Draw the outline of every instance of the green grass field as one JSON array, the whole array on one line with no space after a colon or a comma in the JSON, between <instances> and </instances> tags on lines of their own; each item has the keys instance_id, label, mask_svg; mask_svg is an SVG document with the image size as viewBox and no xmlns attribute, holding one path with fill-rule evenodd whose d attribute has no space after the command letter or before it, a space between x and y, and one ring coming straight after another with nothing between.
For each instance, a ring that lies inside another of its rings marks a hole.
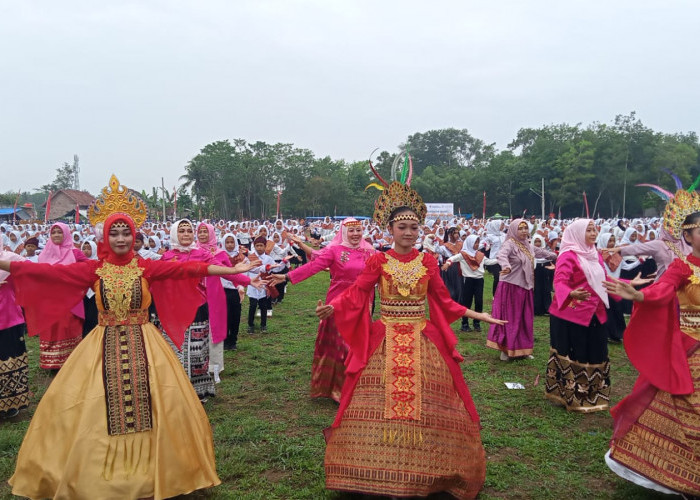
<instances>
[{"instance_id":1,"label":"green grass field","mask_svg":"<svg viewBox=\"0 0 700 500\"><path fill-rule=\"evenodd\" d=\"M338 405L329 400L313 400L308 397L311 365L317 326L314 310L316 301L325 296L329 275L323 273L289 289L284 303L276 307L268 323L269 334L248 335L242 326L238 351L226 353L226 367L216 396L205 404L213 429L218 472L223 485L180 498L243 499L342 499L359 497L325 491L323 466L324 446L322 430L332 422ZM609 499L671 498L664 495L654 494L620 479L607 469L603 459L611 433L612 419L607 412L585 415L569 413L543 399L544 374L549 350L548 318L535 318L535 360L499 362L498 352L485 348L486 333L458 333L460 352L464 355L463 372L481 417L483 442L487 457L487 477L479 499L521 498L546 499L574 498ZM38 368L38 339L32 338L27 342L30 351L32 399L31 408L11 420L0 422L0 498L13 498L5 481L12 475L18 449L36 405L51 379ZM613 405L629 392L637 375L619 344L610 348ZM488 273L485 288L485 310L490 311L491 283ZM503 382L521 382L526 390L507 390Z\"/></svg>"}]
</instances>

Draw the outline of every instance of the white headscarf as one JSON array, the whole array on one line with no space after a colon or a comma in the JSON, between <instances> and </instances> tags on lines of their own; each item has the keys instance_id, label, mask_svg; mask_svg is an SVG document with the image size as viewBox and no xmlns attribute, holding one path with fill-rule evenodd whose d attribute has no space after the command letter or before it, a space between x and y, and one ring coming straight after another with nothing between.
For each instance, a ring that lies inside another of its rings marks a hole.
<instances>
[{"instance_id":1,"label":"white headscarf","mask_svg":"<svg viewBox=\"0 0 700 500\"><path fill-rule=\"evenodd\" d=\"M178 228L180 224L185 223L190 224L194 232L195 227L190 220L186 219L181 219L174 223L173 223L170 229L170 250L178 250L182 252L189 252L192 250L197 248L197 244L196 232L192 242L189 246L184 246L180 244L178 236Z\"/></svg>"}]
</instances>

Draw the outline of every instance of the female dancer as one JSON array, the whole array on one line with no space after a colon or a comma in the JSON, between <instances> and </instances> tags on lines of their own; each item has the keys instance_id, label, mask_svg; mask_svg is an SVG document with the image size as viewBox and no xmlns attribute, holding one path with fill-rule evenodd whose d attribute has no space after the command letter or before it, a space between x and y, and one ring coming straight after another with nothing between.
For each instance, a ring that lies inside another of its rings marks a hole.
<instances>
[{"instance_id":1,"label":"female dancer","mask_svg":"<svg viewBox=\"0 0 700 500\"><path fill-rule=\"evenodd\" d=\"M693 496L700 496L700 448L697 437L697 417L700 404L700 353L699 347L700 330L696 321L700 304L700 197L696 191L690 193L678 191L669 204L675 204L674 216L664 220L664 225L674 237L683 237L692 249L690 255L672 261L661 278L654 284L643 290L635 290L631 285L618 281L604 284L609 292L637 302L625 334L624 345L630 360L639 372L639 377L631 393L613 409L614 427L610 450L606 456L607 465L621 477L648 488L663 492Z\"/></svg>"},{"instance_id":2,"label":"female dancer","mask_svg":"<svg viewBox=\"0 0 700 500\"><path fill-rule=\"evenodd\" d=\"M16 304L14 286L8 272L0 270L0 388L0 418L10 418L16 416L21 410L29 406L29 387L28 380L29 374L26 345L24 337L25 331L25 322L21 308ZM0 250L0 260L13 261L23 261L26 259L11 251Z\"/></svg>"},{"instance_id":3,"label":"female dancer","mask_svg":"<svg viewBox=\"0 0 700 500\"><path fill-rule=\"evenodd\" d=\"M597 232L593 221L589 219L578 219L569 225L564 233L554 276L554 296L550 309L550 353L546 376L546 398L562 404L570 411L587 412L599 411L608 409L610 393L610 366L607 346L606 313L610 300L602 282L607 278L602 259L595 246Z\"/></svg>"},{"instance_id":4,"label":"female dancer","mask_svg":"<svg viewBox=\"0 0 700 500\"><path fill-rule=\"evenodd\" d=\"M203 400L209 396L215 396L214 377L209 370L210 352L209 347L210 325L210 315L206 297L206 289L203 289L201 298L198 302L198 308L193 320L185 332L183 346L176 346L176 352L182 363L199 397ZM198 248L195 242L194 226L188 219L182 219L171 225L170 233L170 249L163 256L161 261L196 262L203 262L209 264L216 264L222 262L216 260L211 252ZM246 277L232 277L235 280L250 280ZM225 320L223 326L223 335L221 342L225 337ZM160 310L160 304L156 299L156 308ZM245 264L245 268L250 268L250 264ZM171 336L166 328L165 333Z\"/></svg>"},{"instance_id":5,"label":"female dancer","mask_svg":"<svg viewBox=\"0 0 700 500\"><path fill-rule=\"evenodd\" d=\"M84 310L82 297L72 307L69 314L63 316L58 322L51 325L41 325L39 331L34 330L30 325L29 336L40 334L40 367L49 370L59 370L72 352L82 339L83 332ZM52 225L49 232L50 236L43 251L39 255L37 262L51 264L68 264L89 260L80 250L74 247L69 227L65 224L60 222Z\"/></svg>"},{"instance_id":6,"label":"female dancer","mask_svg":"<svg viewBox=\"0 0 700 500\"><path fill-rule=\"evenodd\" d=\"M120 212L105 217L97 210L90 210L91 222L104 220L104 240L99 243L99 260L56 266L0 260L0 269L10 271L16 286L18 303L24 308L29 326L56 323L81 297L91 284L98 298L100 324L84 339L64 365L38 405L18 455L16 470L10 481L15 495L33 498L165 498L220 484L216 473L211 429L205 412L172 350L147 318L152 293L157 298L160 318L176 344L181 344L184 332L195 312L200 294L197 288L202 276L230 274L232 269L199 262L181 263L138 259L133 252L134 221L131 216ZM145 218L145 207L126 192L114 176L110 182L112 194L105 189L96 204L133 213L140 224Z\"/></svg>"},{"instance_id":7,"label":"female dancer","mask_svg":"<svg viewBox=\"0 0 700 500\"><path fill-rule=\"evenodd\" d=\"M491 323L504 323L484 313L476 313L452 301L440 275L435 258L414 249L420 223L425 215L425 206L416 192L394 181L379 199L395 201L378 202L374 217L381 225L387 224L394 240L394 248L370 257L363 272L349 289L326 305L318 304L317 313L322 320L334 314L339 331L349 346L345 385L336 419L326 432L327 444L325 459L326 485L328 489L392 496L426 496L434 492L445 491L460 499L475 498L482 486L485 476L485 457L480 437L478 416L458 363L464 359L455 350L457 340L449 324L464 315ZM371 293L378 282L381 299L381 319L372 323L369 313ZM425 313L426 299L430 310L430 320ZM412 208L395 204L418 205Z\"/></svg>"},{"instance_id":8,"label":"female dancer","mask_svg":"<svg viewBox=\"0 0 700 500\"><path fill-rule=\"evenodd\" d=\"M533 292L534 282L534 258L543 258L556 261L556 254L545 249L533 246L529 241L529 228L525 219L515 219L510 223L507 236L497 256L500 267L500 280L492 306L492 312L495 316L507 319L509 324L492 326L489 330L486 346L501 351L501 360L507 361L512 357L525 357L532 359L534 340L533 324L534 320Z\"/></svg>"},{"instance_id":9,"label":"female dancer","mask_svg":"<svg viewBox=\"0 0 700 500\"><path fill-rule=\"evenodd\" d=\"M288 282L296 284L328 268L330 272L331 279L326 298L327 303L331 301L353 284L363 269L368 258L375 252L372 246L362 238L363 230L360 221L353 218L346 218L342 223L332 242L310 262L289 272L286 276ZM339 403L345 375L345 363L348 347L338 332L334 317L320 321L313 357L311 380L311 397L328 397ZM273 278L282 283L285 279L285 275L276 274Z\"/></svg>"}]
</instances>

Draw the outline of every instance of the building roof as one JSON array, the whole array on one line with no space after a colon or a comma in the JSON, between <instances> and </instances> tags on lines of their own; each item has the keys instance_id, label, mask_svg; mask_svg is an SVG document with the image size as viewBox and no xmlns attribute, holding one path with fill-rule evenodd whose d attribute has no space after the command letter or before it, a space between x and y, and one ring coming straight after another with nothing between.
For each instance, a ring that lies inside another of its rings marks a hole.
<instances>
[{"instance_id":1,"label":"building roof","mask_svg":"<svg viewBox=\"0 0 700 500\"><path fill-rule=\"evenodd\" d=\"M63 189L53 193L52 198L60 193L64 194L71 199L77 204L83 206L87 206L91 204L96 198L86 191L82 191L71 189ZM46 202L42 205L45 206Z\"/></svg>"}]
</instances>

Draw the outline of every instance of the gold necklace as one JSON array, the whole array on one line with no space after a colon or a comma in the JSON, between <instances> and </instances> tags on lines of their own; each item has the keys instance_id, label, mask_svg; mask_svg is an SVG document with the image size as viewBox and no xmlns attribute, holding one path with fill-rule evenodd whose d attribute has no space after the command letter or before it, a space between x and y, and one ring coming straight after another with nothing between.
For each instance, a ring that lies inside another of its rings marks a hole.
<instances>
[{"instance_id":1,"label":"gold necklace","mask_svg":"<svg viewBox=\"0 0 700 500\"><path fill-rule=\"evenodd\" d=\"M411 289L415 287L419 280L426 275L426 268L422 263L423 254L419 253L415 258L408 262L402 262L388 254L386 255L387 261L382 267L385 272L390 275L400 295L405 296L410 295Z\"/></svg>"},{"instance_id":2,"label":"gold necklace","mask_svg":"<svg viewBox=\"0 0 700 500\"><path fill-rule=\"evenodd\" d=\"M104 294L109 310L114 312L115 316L118 321L123 321L127 319L130 308L132 296L133 284L136 279L140 279L144 271L137 264L137 259L133 258L132 261L125 265L116 265L106 262L95 272L102 280L104 284Z\"/></svg>"}]
</instances>

